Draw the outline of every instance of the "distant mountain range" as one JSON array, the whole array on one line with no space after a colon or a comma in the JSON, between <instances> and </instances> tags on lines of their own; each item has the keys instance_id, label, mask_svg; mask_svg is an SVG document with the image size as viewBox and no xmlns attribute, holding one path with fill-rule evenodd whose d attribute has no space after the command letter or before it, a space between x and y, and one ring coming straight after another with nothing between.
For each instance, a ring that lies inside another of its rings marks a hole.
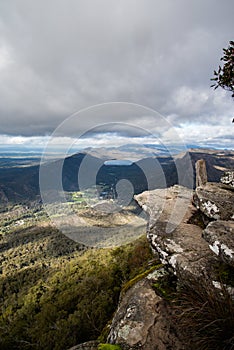
<instances>
[{"instance_id":1,"label":"distant mountain range","mask_svg":"<svg viewBox=\"0 0 234 350\"><path fill-rule=\"evenodd\" d=\"M54 189L55 183L53 174L59 166L62 167L62 183L65 191L76 191L98 185L107 190L115 191L115 186L119 181L124 179L129 181L133 187L134 193L139 193L145 190L173 185L179 183L186 186L193 187L195 178L194 168L195 164L198 159L205 159L207 167L208 176L208 180L214 182L219 181L221 175L225 170L234 169L234 152L225 150L190 149L186 152L173 156L164 148L147 147L131 148L127 145L114 149L86 149L85 152L75 154L67 157L64 161L60 159L55 160L43 165L46 170L46 185L49 191ZM4 167L0 168L0 201L2 205L12 202L16 203L23 202L30 200L40 199L39 178L39 165L29 165L29 158L25 156L25 163L22 158L19 164L13 164L9 159L9 163L5 158ZM131 160L131 162L106 162L106 160ZM192 165L191 172L188 171Z\"/></svg>"}]
</instances>

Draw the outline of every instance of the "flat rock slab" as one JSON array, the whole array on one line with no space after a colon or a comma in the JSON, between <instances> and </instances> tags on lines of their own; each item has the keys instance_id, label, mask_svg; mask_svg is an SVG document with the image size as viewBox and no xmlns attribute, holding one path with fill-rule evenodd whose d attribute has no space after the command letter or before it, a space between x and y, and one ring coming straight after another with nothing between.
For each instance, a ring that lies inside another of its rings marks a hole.
<instances>
[{"instance_id":1,"label":"flat rock slab","mask_svg":"<svg viewBox=\"0 0 234 350\"><path fill-rule=\"evenodd\" d=\"M209 244L210 249L217 255L221 258L221 260L230 265L234 267L234 221L224 221L218 220L220 221L215 221L210 223L206 228L203 233L204 238Z\"/></svg>"},{"instance_id":2,"label":"flat rock slab","mask_svg":"<svg viewBox=\"0 0 234 350\"><path fill-rule=\"evenodd\" d=\"M212 219L219 220L230 220L234 219L234 191L232 187L219 183L208 183L201 187L197 187L195 191L194 201L197 207L208 217Z\"/></svg>"},{"instance_id":3,"label":"flat rock slab","mask_svg":"<svg viewBox=\"0 0 234 350\"><path fill-rule=\"evenodd\" d=\"M193 194L193 191L180 185L175 185L169 188L159 189L150 191L146 191L138 195L133 196L138 203L149 216L148 223L149 227L154 226L157 221L161 221L167 222L166 228L166 232L170 233L181 223L188 212L188 210L191 206L191 202Z\"/></svg>"},{"instance_id":4,"label":"flat rock slab","mask_svg":"<svg viewBox=\"0 0 234 350\"><path fill-rule=\"evenodd\" d=\"M183 350L184 348L173 331L173 325L170 316L170 312L164 300L153 291L150 281L146 278L137 283L127 291L122 299L112 322L111 329L108 338L108 342L116 344L120 344L123 350L137 349L148 350L156 349L161 350L173 349L174 350Z\"/></svg>"}]
</instances>

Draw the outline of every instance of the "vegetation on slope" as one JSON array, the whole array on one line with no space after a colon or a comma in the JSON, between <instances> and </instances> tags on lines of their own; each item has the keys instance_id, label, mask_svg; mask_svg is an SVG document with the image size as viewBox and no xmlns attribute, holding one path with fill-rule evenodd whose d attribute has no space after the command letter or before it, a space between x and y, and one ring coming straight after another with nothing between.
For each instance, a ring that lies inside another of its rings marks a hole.
<instances>
[{"instance_id":1,"label":"vegetation on slope","mask_svg":"<svg viewBox=\"0 0 234 350\"><path fill-rule=\"evenodd\" d=\"M9 349L65 349L82 342L97 338L106 324L111 318L116 308L121 288L126 282L147 269L149 260L153 258L149 246L145 238L140 239L133 243L125 246L113 249L92 249L86 250L78 244L70 240L52 227L41 225L3 232L0 247L1 254L0 299L1 314L0 319L0 348L4 350Z\"/></svg>"}]
</instances>

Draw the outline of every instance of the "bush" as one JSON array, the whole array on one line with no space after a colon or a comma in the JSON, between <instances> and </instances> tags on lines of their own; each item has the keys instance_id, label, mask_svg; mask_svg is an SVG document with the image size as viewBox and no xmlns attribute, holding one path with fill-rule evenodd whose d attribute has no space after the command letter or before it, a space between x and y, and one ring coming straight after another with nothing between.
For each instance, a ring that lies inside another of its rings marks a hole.
<instances>
[{"instance_id":1,"label":"bush","mask_svg":"<svg viewBox=\"0 0 234 350\"><path fill-rule=\"evenodd\" d=\"M214 287L213 285L199 279L194 279L190 278L181 284L179 294L176 301L175 312L176 323L178 327L179 334L181 334L184 342L190 349L209 350L229 350L234 349L234 303L224 284L220 284L220 289Z\"/></svg>"}]
</instances>

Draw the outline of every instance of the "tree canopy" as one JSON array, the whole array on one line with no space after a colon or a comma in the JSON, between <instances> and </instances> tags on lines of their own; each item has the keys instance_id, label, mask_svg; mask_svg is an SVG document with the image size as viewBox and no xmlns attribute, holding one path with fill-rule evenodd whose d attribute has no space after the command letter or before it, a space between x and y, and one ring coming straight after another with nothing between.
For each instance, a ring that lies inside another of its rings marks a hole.
<instances>
[{"instance_id":1,"label":"tree canopy","mask_svg":"<svg viewBox=\"0 0 234 350\"><path fill-rule=\"evenodd\" d=\"M221 61L225 62L221 68L220 64L218 70L214 70L214 76L211 80L215 82L210 86L215 88L216 90L219 86L226 90L232 92L232 96L234 99L234 41L230 41L228 48L224 48L223 51L223 57L221 57Z\"/></svg>"}]
</instances>

